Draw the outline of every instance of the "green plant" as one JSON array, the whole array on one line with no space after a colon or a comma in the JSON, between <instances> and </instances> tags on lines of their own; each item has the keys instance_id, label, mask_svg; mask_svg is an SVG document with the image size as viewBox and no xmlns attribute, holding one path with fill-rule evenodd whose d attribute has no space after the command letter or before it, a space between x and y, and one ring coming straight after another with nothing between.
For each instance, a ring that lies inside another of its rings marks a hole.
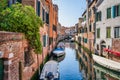
<instances>
[{"instance_id":1,"label":"green plant","mask_svg":"<svg viewBox=\"0 0 120 80\"><path fill-rule=\"evenodd\" d=\"M0 12L6 8L7 4L7 1L9 0L0 0Z\"/></svg>"},{"instance_id":2,"label":"green plant","mask_svg":"<svg viewBox=\"0 0 120 80\"><path fill-rule=\"evenodd\" d=\"M36 53L41 53L42 51L42 46L40 40L40 35L39 30L40 26L43 26L42 20L37 16L34 10L31 6L23 6L22 4L16 3L18 4L14 4L11 6L2 11L1 14L3 16L0 16L0 19L2 19L0 23L0 30L5 31L17 32L24 33L25 35L25 37L28 41L29 45L29 49L34 49Z\"/></svg>"}]
</instances>

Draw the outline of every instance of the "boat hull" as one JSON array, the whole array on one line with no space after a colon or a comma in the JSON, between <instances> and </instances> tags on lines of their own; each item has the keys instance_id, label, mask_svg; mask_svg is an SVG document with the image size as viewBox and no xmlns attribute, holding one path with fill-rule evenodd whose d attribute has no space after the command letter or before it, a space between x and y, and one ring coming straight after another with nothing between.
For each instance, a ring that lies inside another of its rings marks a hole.
<instances>
[{"instance_id":1,"label":"boat hull","mask_svg":"<svg viewBox=\"0 0 120 80\"><path fill-rule=\"evenodd\" d=\"M59 70L58 66L59 66L57 61L51 60L49 61L45 64L43 68L40 76L40 80L59 80Z\"/></svg>"}]
</instances>

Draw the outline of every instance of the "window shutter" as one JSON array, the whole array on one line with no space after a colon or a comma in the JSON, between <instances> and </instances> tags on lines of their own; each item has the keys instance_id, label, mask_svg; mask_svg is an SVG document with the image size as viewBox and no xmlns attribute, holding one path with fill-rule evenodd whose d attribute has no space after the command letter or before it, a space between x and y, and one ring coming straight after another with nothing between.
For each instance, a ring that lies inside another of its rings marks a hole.
<instances>
[{"instance_id":1,"label":"window shutter","mask_svg":"<svg viewBox=\"0 0 120 80\"><path fill-rule=\"evenodd\" d=\"M115 6L112 6L112 18L115 18L115 14L116 14L115 10Z\"/></svg>"},{"instance_id":2,"label":"window shutter","mask_svg":"<svg viewBox=\"0 0 120 80\"><path fill-rule=\"evenodd\" d=\"M40 16L40 1L38 1L38 16Z\"/></svg>"},{"instance_id":3,"label":"window shutter","mask_svg":"<svg viewBox=\"0 0 120 80\"><path fill-rule=\"evenodd\" d=\"M46 35L46 45L45 43L46 47L48 43L48 35Z\"/></svg>"},{"instance_id":4,"label":"window shutter","mask_svg":"<svg viewBox=\"0 0 120 80\"><path fill-rule=\"evenodd\" d=\"M44 34L43 39L43 47L47 46L46 45L46 36Z\"/></svg>"},{"instance_id":5,"label":"window shutter","mask_svg":"<svg viewBox=\"0 0 120 80\"><path fill-rule=\"evenodd\" d=\"M119 11L118 15L120 16L120 3L119 6Z\"/></svg>"},{"instance_id":6,"label":"window shutter","mask_svg":"<svg viewBox=\"0 0 120 80\"><path fill-rule=\"evenodd\" d=\"M96 13L96 18L95 16L96 19L96 23L98 20L98 13Z\"/></svg>"},{"instance_id":7,"label":"window shutter","mask_svg":"<svg viewBox=\"0 0 120 80\"><path fill-rule=\"evenodd\" d=\"M100 14L100 20L101 22L102 15L100 10L99 16Z\"/></svg>"}]
</instances>

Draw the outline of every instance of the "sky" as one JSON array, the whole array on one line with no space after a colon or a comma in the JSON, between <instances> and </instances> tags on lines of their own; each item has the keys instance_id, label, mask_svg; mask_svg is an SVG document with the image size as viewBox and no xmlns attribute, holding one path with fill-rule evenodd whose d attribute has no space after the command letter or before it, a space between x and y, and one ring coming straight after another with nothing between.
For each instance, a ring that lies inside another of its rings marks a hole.
<instances>
[{"instance_id":1,"label":"sky","mask_svg":"<svg viewBox=\"0 0 120 80\"><path fill-rule=\"evenodd\" d=\"M78 18L81 17L83 12L85 11L86 7L86 0L53 0L53 3L58 5L59 10L58 14L59 22L60 22L62 26L68 27L73 26L77 23L78 23Z\"/></svg>"}]
</instances>

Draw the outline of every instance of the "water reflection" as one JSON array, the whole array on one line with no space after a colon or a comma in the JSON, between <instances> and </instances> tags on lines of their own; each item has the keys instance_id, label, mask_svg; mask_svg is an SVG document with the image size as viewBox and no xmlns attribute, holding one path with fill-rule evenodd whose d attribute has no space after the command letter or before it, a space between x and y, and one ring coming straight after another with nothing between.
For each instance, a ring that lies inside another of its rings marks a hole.
<instances>
[{"instance_id":1,"label":"water reflection","mask_svg":"<svg viewBox=\"0 0 120 80\"><path fill-rule=\"evenodd\" d=\"M57 59L55 59L59 61L60 75L60 80L120 80L120 73L116 72L113 71L108 69L101 66L96 63L94 63L92 58L87 54L89 53L87 53L77 45L73 43L65 43L65 53L67 53L63 56Z\"/></svg>"},{"instance_id":2,"label":"water reflection","mask_svg":"<svg viewBox=\"0 0 120 80\"><path fill-rule=\"evenodd\" d=\"M66 54L64 54L64 55L59 57L53 56L53 58L52 59L57 61L60 62L64 60Z\"/></svg>"},{"instance_id":3,"label":"water reflection","mask_svg":"<svg viewBox=\"0 0 120 80\"><path fill-rule=\"evenodd\" d=\"M79 48L77 44L76 46L77 54L77 58L79 61L79 65L80 69L78 69L82 72L84 80L120 80L120 73L113 71L101 66L96 63L94 63L92 58L90 57L89 57L88 53L84 52L80 47Z\"/></svg>"},{"instance_id":4,"label":"water reflection","mask_svg":"<svg viewBox=\"0 0 120 80\"><path fill-rule=\"evenodd\" d=\"M72 43L66 43L65 46L65 50L66 56L65 54L65 59L59 63L60 71L60 80L83 80L82 74L83 73L79 72L79 64L76 58L76 54L75 45Z\"/></svg>"}]
</instances>

